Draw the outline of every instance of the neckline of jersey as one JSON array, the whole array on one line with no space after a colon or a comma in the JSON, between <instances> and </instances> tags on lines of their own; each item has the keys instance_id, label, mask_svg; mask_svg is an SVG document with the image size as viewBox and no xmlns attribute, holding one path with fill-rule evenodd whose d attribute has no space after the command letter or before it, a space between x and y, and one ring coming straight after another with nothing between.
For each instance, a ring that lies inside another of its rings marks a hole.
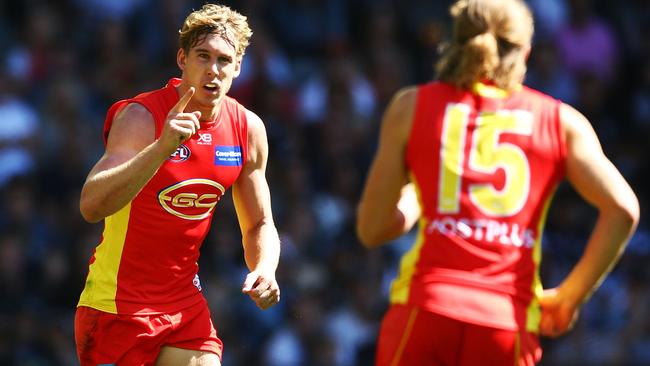
<instances>
[{"instance_id":1,"label":"neckline of jersey","mask_svg":"<svg viewBox=\"0 0 650 366\"><path fill-rule=\"evenodd\" d=\"M471 89L473 93L482 97L490 98L495 99L504 99L510 96L514 92L516 92L522 89L522 84L517 85L513 91L509 91L495 86L493 82L487 81L480 81L474 83Z\"/></svg>"}]
</instances>

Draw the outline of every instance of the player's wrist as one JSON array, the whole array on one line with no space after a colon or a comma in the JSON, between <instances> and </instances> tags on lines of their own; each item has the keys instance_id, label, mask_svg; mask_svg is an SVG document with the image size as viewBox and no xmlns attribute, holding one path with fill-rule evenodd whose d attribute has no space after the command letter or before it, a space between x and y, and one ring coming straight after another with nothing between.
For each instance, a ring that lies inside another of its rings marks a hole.
<instances>
[{"instance_id":1,"label":"player's wrist","mask_svg":"<svg viewBox=\"0 0 650 366\"><path fill-rule=\"evenodd\" d=\"M275 274L277 267L277 265L269 264L262 264L257 266L250 272L254 272L260 275L265 275L263 276L275 278Z\"/></svg>"},{"instance_id":2,"label":"player's wrist","mask_svg":"<svg viewBox=\"0 0 650 366\"><path fill-rule=\"evenodd\" d=\"M166 158L168 157L178 149L179 144L173 141L169 141L161 136L161 137L156 140L152 145L153 148L161 157Z\"/></svg>"},{"instance_id":3,"label":"player's wrist","mask_svg":"<svg viewBox=\"0 0 650 366\"><path fill-rule=\"evenodd\" d=\"M562 303L567 305L573 308L579 308L587 301L589 297L590 291L583 286L575 283L567 281L558 287L558 295Z\"/></svg>"}]
</instances>

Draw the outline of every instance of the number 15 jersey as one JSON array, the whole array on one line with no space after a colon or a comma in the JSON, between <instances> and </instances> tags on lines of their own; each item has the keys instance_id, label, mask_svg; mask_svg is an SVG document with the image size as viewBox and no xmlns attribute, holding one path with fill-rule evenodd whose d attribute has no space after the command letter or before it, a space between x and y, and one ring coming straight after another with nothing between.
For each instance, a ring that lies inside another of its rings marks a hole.
<instances>
[{"instance_id":1,"label":"number 15 jersey","mask_svg":"<svg viewBox=\"0 0 650 366\"><path fill-rule=\"evenodd\" d=\"M401 260L399 274L392 284L390 298L393 304L412 304L442 315L474 324L509 330L537 331L540 313L534 294L541 289L538 271L541 258L541 236L549 203L558 184L564 177L565 146L559 120L559 101L525 87L510 93L486 84L477 83L471 91L460 90L446 83L433 82L419 87L412 126L406 150L406 163L417 189L422 211L416 242Z\"/></svg>"}]
</instances>

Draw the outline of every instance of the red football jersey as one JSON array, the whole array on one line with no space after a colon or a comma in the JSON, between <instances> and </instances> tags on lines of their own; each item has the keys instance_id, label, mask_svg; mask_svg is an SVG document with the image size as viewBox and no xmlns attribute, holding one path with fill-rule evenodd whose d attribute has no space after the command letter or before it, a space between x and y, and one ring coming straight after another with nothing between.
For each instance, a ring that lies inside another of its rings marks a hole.
<instances>
[{"instance_id":1,"label":"red football jersey","mask_svg":"<svg viewBox=\"0 0 650 366\"><path fill-rule=\"evenodd\" d=\"M185 142L164 162L156 173L131 202L114 214L105 218L105 226L100 244L96 248L90 260L88 277L78 305L118 314L150 314L180 310L202 300L198 271L199 248L209 229L215 206L224 193L238 177L246 160L247 146L247 122L244 108L233 99L225 97L215 121L201 123L201 127L193 137ZM104 136L105 142L114 117L121 108L129 103L140 103L154 116L157 138L160 134L169 110L180 100L176 88L180 83L180 79L171 79L165 88L139 95L134 98L117 102L109 110L105 121Z\"/></svg>"},{"instance_id":2,"label":"red football jersey","mask_svg":"<svg viewBox=\"0 0 650 366\"><path fill-rule=\"evenodd\" d=\"M541 237L548 207L555 189L564 176L565 144L559 120L559 101L525 87L512 93L484 84L476 84L472 91L463 91L445 83L434 82L419 87L414 118L406 151L406 163L417 189L422 211L417 240L401 260L399 275L391 286L391 302L412 304L443 315L475 324L509 330L525 329L537 331L540 313L534 294L542 289L538 273L541 256Z\"/></svg>"}]
</instances>

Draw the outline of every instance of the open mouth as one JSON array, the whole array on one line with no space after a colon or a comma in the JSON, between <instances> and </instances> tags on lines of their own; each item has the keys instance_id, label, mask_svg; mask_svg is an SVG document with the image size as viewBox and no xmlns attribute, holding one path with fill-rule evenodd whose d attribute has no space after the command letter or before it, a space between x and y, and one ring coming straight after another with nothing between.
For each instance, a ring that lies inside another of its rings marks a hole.
<instances>
[{"instance_id":1,"label":"open mouth","mask_svg":"<svg viewBox=\"0 0 650 366\"><path fill-rule=\"evenodd\" d=\"M219 88L217 84L213 83L206 83L208 84L204 84L203 88L211 93L215 93L217 92Z\"/></svg>"}]
</instances>

